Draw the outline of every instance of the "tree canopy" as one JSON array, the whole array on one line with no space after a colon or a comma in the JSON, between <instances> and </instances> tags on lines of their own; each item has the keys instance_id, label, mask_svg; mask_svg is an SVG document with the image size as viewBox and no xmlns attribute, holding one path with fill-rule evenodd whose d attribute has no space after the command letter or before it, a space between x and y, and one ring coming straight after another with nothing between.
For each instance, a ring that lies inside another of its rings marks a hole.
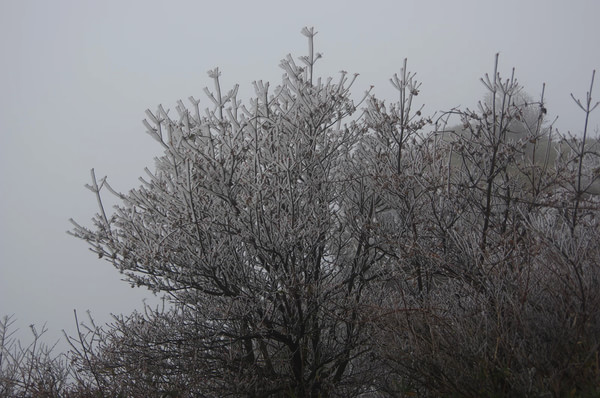
<instances>
[{"instance_id":1,"label":"tree canopy","mask_svg":"<svg viewBox=\"0 0 600 398\"><path fill-rule=\"evenodd\" d=\"M286 396L290 397L361 396L525 396L599 393L600 371L597 360L600 335L599 199L594 189L600 176L599 141L588 138L587 119L593 110L592 85L584 101L577 101L587 118L582 138L562 136L548 123L544 97L528 102L514 74L505 80L497 70L481 79L490 97L475 109L453 109L427 118L415 103L422 87L405 64L391 80L400 98L389 104L367 92L357 104L351 97L355 76L342 71L337 78L321 79L315 73L314 29L302 29L309 42L309 52L297 62L289 55L280 64L285 73L278 87L255 81L255 97L246 104L237 99L237 86L227 92L221 88L218 68L209 72L215 90L204 90L212 106L202 112L197 99L190 97L190 108L179 101L175 116L161 106L144 121L147 131L165 150L153 170L147 169L141 186L121 194L93 172L90 188L100 206L91 228L74 222L73 235L86 241L97 255L109 261L135 286L143 286L166 297L166 307L114 318L112 325L94 325L70 338L74 397L93 392L105 396ZM104 189L117 196L119 203L111 214L102 206Z\"/></svg>"}]
</instances>

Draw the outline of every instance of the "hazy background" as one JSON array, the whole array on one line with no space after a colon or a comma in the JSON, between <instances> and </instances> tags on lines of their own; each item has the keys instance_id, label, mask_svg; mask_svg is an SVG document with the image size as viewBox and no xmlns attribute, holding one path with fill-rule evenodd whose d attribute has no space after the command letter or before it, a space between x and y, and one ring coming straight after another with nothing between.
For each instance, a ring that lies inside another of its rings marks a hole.
<instances>
[{"instance_id":1,"label":"hazy background","mask_svg":"<svg viewBox=\"0 0 600 398\"><path fill-rule=\"evenodd\" d=\"M177 100L192 96L203 98L202 88L213 83L205 73L217 65L222 70L224 88L240 82L242 97L251 95L251 81L261 79L277 83L283 73L277 66L285 54L305 55L307 39L299 33L303 25L317 28L316 50L325 54L316 71L319 76L336 75L340 69L361 74L354 90L357 97L372 84L378 97L397 100L387 78L399 71L405 56L423 84L419 99L426 104L425 114L460 105L472 107L485 91L478 78L493 71L494 54L500 51L500 70L507 78L515 65L517 77L531 95L537 98L545 81L548 114L561 116L555 125L562 131L582 132L583 116L568 96L572 92L582 99L589 88L592 69L600 69L600 0L532 1L424 1L163 1L50 1L0 0L0 316L15 314L22 336L28 337L28 325L47 323L51 338L59 338L61 329L74 330L73 308L83 316L88 309L100 323L110 320L110 313L128 313L141 306L147 291L130 288L111 265L88 251L85 243L67 235L70 216L87 226L96 209L95 197L82 186L90 181L89 170L93 167L99 177L108 175L113 187L125 192L138 184L137 178L161 151L141 124L146 108L154 109L160 102L171 109ZM600 111L591 119L591 127L597 129ZM600 99L600 80L595 95Z\"/></svg>"}]
</instances>

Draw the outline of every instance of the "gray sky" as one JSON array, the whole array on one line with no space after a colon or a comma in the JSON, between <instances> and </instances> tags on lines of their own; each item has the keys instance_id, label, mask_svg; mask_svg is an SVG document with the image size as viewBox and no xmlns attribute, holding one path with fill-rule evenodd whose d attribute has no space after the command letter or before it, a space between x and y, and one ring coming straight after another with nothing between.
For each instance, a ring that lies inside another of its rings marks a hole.
<instances>
[{"instance_id":1,"label":"gray sky","mask_svg":"<svg viewBox=\"0 0 600 398\"><path fill-rule=\"evenodd\" d=\"M361 73L355 87L357 97L372 84L379 98L397 99L387 79L399 70L405 57L423 85L419 99L425 103L425 114L460 105L473 106L485 91L478 78L493 71L494 54L500 51L500 72L509 77L512 66L528 93L537 98L543 82L547 82L546 95L549 113L560 117L556 125L562 131L581 132L584 119L568 95L572 92L582 98L588 90L592 69L600 69L600 0L407 1L162 1L60 1L0 0L0 316L15 313L20 328L47 321L51 337L58 337L62 328L73 330L73 308L83 315L88 308L100 323L110 320L109 313L127 313L140 306L146 291L130 288L111 265L90 253L84 243L66 235L71 217L86 225L96 211L95 197L84 188L92 166L99 176L108 175L112 185L123 192L139 184L137 179L161 152L141 123L146 108L154 109L160 103L173 108L177 99L203 98L202 87L212 84L205 71L219 66L225 87L240 83L243 97L251 95L251 81L261 79L277 83L283 73L277 66L285 54L305 55L307 39L299 33L303 25L317 28L316 49L325 54L316 71L321 76L337 75L339 70ZM600 121L600 110L590 122L595 129ZM600 99L600 80L595 95Z\"/></svg>"}]
</instances>

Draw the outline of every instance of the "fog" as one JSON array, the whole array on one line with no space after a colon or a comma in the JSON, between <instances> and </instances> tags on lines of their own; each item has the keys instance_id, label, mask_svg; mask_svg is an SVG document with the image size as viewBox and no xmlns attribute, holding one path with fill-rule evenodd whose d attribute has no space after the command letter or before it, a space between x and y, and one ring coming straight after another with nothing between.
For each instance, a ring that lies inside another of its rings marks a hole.
<instances>
[{"instance_id":1,"label":"fog","mask_svg":"<svg viewBox=\"0 0 600 398\"><path fill-rule=\"evenodd\" d=\"M66 234L70 217L86 225L96 211L96 199L85 187L92 167L100 177L108 174L111 185L122 192L136 186L145 166L151 167L161 148L146 133L141 121L145 110L161 103L167 108L190 96L202 99L201 105L210 106L203 96L203 87L212 84L205 71L219 66L225 88L239 82L242 97L251 96L252 81L261 79L276 84L283 72L277 66L288 52L297 57L306 53L306 38L299 33L303 25L316 27L316 49L325 55L316 67L317 76L335 76L341 70L361 74L355 86L357 96L373 85L373 92L383 99L396 100L388 78L399 71L404 58L422 83L420 98L426 115L456 106L474 106L485 90L478 78L493 71L494 54L500 52L500 71L507 77L516 66L516 76L533 98L537 98L545 81L548 114L559 117L554 127L578 135L583 128L583 115L569 96L585 97L593 69L600 69L600 3L596 1L416 1L190 2L127 1L18 1L0 2L0 276L0 316L15 314L21 335L27 337L28 324L47 324L50 339L59 338L61 329L74 329L73 309L84 315L88 309L100 324L110 320L110 313L120 314L141 308L144 297L152 304L159 301L144 289L132 289L110 264L89 252L85 244ZM598 129L599 113L590 120L591 130Z\"/></svg>"}]
</instances>

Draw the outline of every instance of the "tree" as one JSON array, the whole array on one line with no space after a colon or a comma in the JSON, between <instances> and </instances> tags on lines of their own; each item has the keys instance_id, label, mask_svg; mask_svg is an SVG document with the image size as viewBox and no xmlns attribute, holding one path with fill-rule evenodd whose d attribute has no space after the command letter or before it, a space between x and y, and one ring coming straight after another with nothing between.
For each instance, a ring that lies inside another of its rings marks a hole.
<instances>
[{"instance_id":1,"label":"tree","mask_svg":"<svg viewBox=\"0 0 600 398\"><path fill-rule=\"evenodd\" d=\"M431 133L416 134L414 144L406 148L409 160L398 167L381 161L377 190L392 222L381 224L380 234L395 239L396 271L386 310L388 315L378 320L376 351L388 372L388 381L379 387L393 396L409 392L421 396L540 396L545 394L594 396L598 394L599 369L597 363L600 313L597 309L600 268L597 263L600 232L598 223L599 199L590 189L600 178L593 174L600 160L597 146L584 138L551 138L552 130L544 125L545 110L543 100L533 106L515 100L522 89L514 77L502 79L496 69L493 75L482 80L492 99L475 110L456 109L442 115ZM390 132L376 126L381 159L394 159L397 148L383 143L390 141ZM586 124L593 106L590 87L585 103L577 103L586 112ZM458 128L449 128L448 119L458 117ZM580 206L577 202L584 197L587 204ZM542 149L543 156L535 156Z\"/></svg>"},{"instance_id":2,"label":"tree","mask_svg":"<svg viewBox=\"0 0 600 398\"><path fill-rule=\"evenodd\" d=\"M320 55L313 52L314 30L304 28L311 49L300 67L288 56L280 66L286 71L281 85L270 95L268 83L255 82L256 96L247 107L236 99L237 87L224 94L220 88L218 68L208 73L215 83L215 91L204 90L214 106L201 115L197 99L191 98L192 110L179 103L177 120L161 107L154 113L148 111L147 130L166 150L141 187L126 194L116 193L104 179L96 180L93 170L90 188L97 196L101 212L94 218L95 230L76 224L72 233L90 244L94 252L112 262L133 284L168 294L172 307L166 314L153 317L151 334L146 335L136 321L123 323L122 338L136 348L137 359L148 356L152 364L172 364L175 372L194 374L198 381L196 394L216 394L322 396L335 392L348 397L369 385L363 378L361 361L369 345L362 318L363 308L376 299L370 286L388 259L382 240L372 234L371 222L377 214L376 194L365 188L355 150L363 128L350 119L356 108L349 91L355 78L342 72L337 82L313 78L313 68ZM122 201L113 215L106 215L100 191L106 187ZM177 365L183 354L191 360ZM161 319L169 323L163 330Z\"/></svg>"},{"instance_id":3,"label":"tree","mask_svg":"<svg viewBox=\"0 0 600 398\"><path fill-rule=\"evenodd\" d=\"M0 320L0 397L53 397L64 396L67 389L69 368L65 354L58 354L53 353L56 344L48 345L42 341L42 337L47 331L45 325L38 329L33 325L29 325L33 338L29 345L21 345L20 341L15 338L16 329L14 327L15 320L13 316L3 316Z\"/></svg>"}]
</instances>

